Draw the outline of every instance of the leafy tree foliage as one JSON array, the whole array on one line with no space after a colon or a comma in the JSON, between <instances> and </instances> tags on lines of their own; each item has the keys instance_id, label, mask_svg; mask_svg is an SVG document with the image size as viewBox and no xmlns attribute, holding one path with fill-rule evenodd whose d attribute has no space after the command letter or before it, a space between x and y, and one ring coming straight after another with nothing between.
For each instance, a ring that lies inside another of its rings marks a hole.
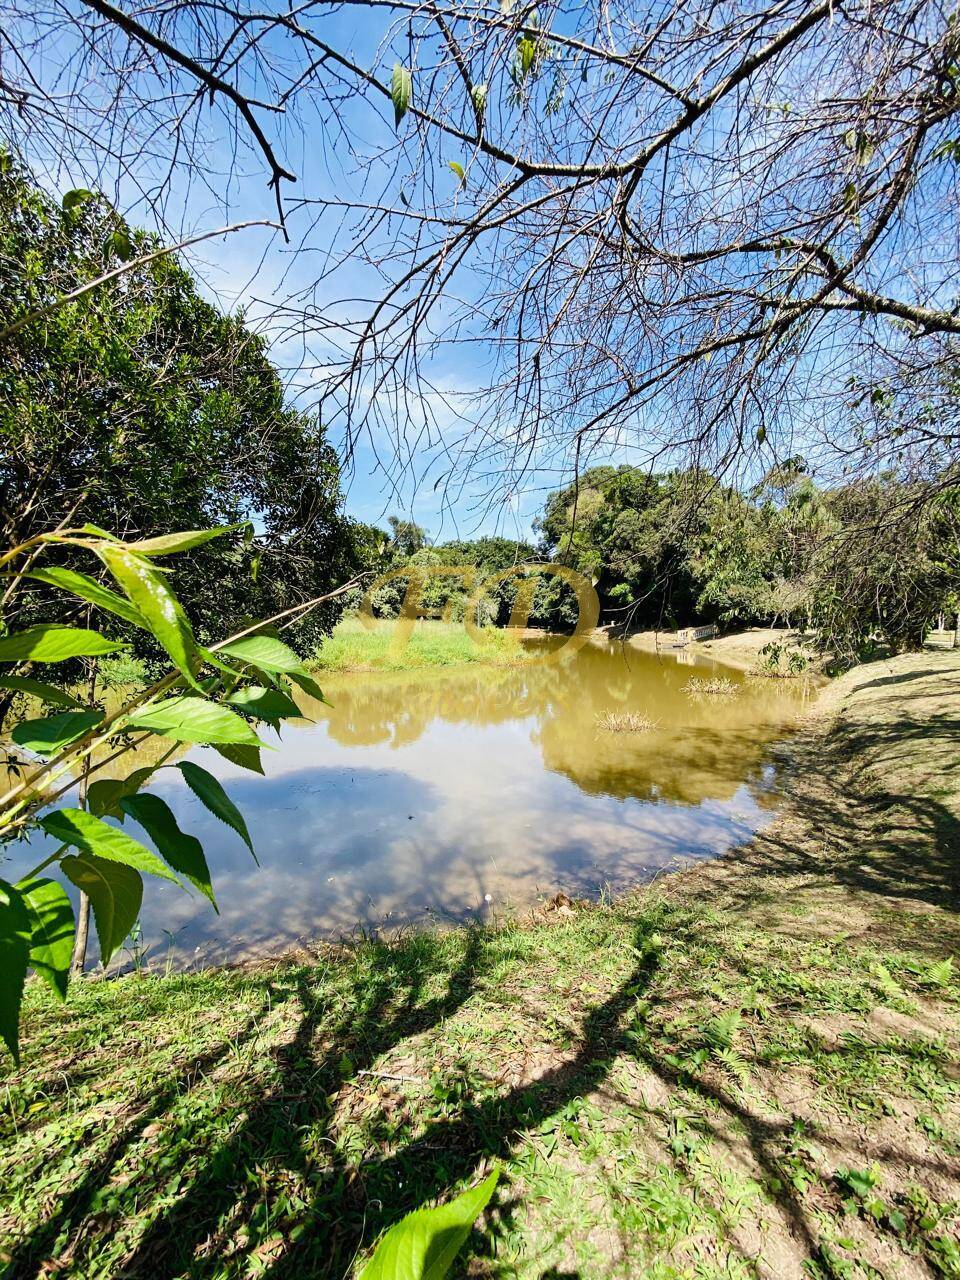
<instances>
[{"instance_id":1,"label":"leafy tree foliage","mask_svg":"<svg viewBox=\"0 0 960 1280\"><path fill-rule=\"evenodd\" d=\"M791 459L768 474L757 488L746 494L694 470L655 476L627 467L597 467L549 498L539 524L544 552L593 577L608 620L636 627L672 627L702 620L726 626L787 623L815 628L825 649L852 660L880 642L897 650L918 645L936 612L950 607L960 581L960 515L956 488L946 485L931 503L928 484L915 485L888 474L825 491L815 487L800 459ZM563 609L547 609L547 624L564 625Z\"/></svg>"},{"instance_id":2,"label":"leafy tree foliage","mask_svg":"<svg viewBox=\"0 0 960 1280\"><path fill-rule=\"evenodd\" d=\"M317 420L285 407L283 387L260 339L238 317L226 316L201 297L191 274L171 256L132 269L108 287L96 289L5 339L0 367L0 502L3 541L14 546L65 521L91 522L133 539L253 519L258 533L244 545L208 542L190 554L179 580L179 593L201 636L213 636L248 616L269 616L348 577L357 560L353 525L343 517L337 458ZM72 190L57 204L8 153L0 158L0 288L13 315L35 311L120 263L148 253L156 241L126 224L100 195ZM43 584L19 596L20 622L41 616L51 622L62 604ZM334 606L311 615L299 639L313 640L336 615Z\"/></svg>"}]
</instances>

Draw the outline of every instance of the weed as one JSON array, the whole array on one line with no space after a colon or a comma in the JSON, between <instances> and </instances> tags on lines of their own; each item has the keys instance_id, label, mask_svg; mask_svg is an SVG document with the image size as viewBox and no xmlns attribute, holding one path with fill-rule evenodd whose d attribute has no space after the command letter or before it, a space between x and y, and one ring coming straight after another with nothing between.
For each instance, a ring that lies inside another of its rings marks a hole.
<instances>
[{"instance_id":1,"label":"weed","mask_svg":"<svg viewBox=\"0 0 960 1280\"><path fill-rule=\"evenodd\" d=\"M726 677L714 677L709 679L693 678L683 687L683 691L695 699L704 698L725 698L735 696L739 693L739 684Z\"/></svg>"},{"instance_id":2,"label":"weed","mask_svg":"<svg viewBox=\"0 0 960 1280\"><path fill-rule=\"evenodd\" d=\"M624 713L609 712L598 713L595 721L598 729L608 732L625 733L647 733L656 728L659 722L639 713L630 712Z\"/></svg>"}]
</instances>

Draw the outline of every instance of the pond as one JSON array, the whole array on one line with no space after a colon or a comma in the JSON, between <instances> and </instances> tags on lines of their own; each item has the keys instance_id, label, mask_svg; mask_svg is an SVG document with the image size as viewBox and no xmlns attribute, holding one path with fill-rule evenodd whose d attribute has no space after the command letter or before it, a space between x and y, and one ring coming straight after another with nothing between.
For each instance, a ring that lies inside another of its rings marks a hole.
<instances>
[{"instance_id":1,"label":"pond","mask_svg":"<svg viewBox=\"0 0 960 1280\"><path fill-rule=\"evenodd\" d=\"M262 735L274 749L263 752L265 778L240 770L209 749L193 749L190 755L219 777L246 817L261 865L257 867L239 839L201 806L175 769L162 769L152 786L174 809L182 828L200 837L210 862L220 915L199 895L153 880L145 892L139 945L152 963L204 963L269 954L311 940L432 920L490 919L563 891L573 898L614 892L691 859L714 856L744 841L771 816L773 771L769 745L787 733L802 709L805 691L796 682L745 678L739 672L679 651L649 652L597 641L563 662L530 661L508 666L477 665L394 674L338 674L321 680L331 706L303 697L304 721ZM685 686L716 673L732 681L736 692L720 699L694 695ZM600 722L608 714L636 713L656 722L644 733L612 731ZM30 849L15 845L5 877L23 873L46 847L39 837Z\"/></svg>"}]
</instances>

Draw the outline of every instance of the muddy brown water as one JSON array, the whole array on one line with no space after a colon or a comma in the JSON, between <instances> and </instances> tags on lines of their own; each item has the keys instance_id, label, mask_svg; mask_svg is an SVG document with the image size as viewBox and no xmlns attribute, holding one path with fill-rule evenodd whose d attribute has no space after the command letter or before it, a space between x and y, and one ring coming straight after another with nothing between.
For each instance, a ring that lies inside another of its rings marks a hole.
<instances>
[{"instance_id":1,"label":"muddy brown water","mask_svg":"<svg viewBox=\"0 0 960 1280\"><path fill-rule=\"evenodd\" d=\"M206 963L268 954L317 939L432 920L492 919L562 891L575 898L616 891L691 860L717 855L744 841L772 816L774 771L769 746L789 733L810 694L795 682L757 679L682 652L647 653L613 643L591 643L566 662L543 663L544 647L531 643L532 661L510 667L474 666L403 673L329 675L321 680L330 706L304 698L304 721L262 735L275 749L263 753L266 778L243 771L207 748L189 754L218 776L246 816L261 865L258 869L241 841L202 807L173 768L162 769L151 787L171 805L181 826L201 839L211 867L220 915L200 896L156 880L146 886L137 948L152 965ZM12 847L3 876L22 874L45 851L43 838ZM633 712L656 722L644 733L610 731L597 723L605 714ZM730 679L737 692L724 698L694 697L685 686L716 674Z\"/></svg>"}]
</instances>

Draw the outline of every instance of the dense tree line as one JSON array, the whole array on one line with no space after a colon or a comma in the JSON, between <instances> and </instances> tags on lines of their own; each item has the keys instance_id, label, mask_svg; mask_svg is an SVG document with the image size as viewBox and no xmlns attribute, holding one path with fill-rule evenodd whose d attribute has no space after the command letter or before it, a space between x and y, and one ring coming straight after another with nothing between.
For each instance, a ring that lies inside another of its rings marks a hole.
<instances>
[{"instance_id":1,"label":"dense tree line","mask_svg":"<svg viewBox=\"0 0 960 1280\"><path fill-rule=\"evenodd\" d=\"M247 328L242 315L227 316L201 296L192 275L171 255L142 266L5 337L0 365L0 516L3 541L11 547L62 523L92 523L130 539L251 520L255 537L213 540L184 558L178 588L201 637L221 635L245 617L265 617L320 594L349 577L363 556L354 524L343 516L338 459L316 417L290 409L264 342ZM101 195L79 189L55 201L9 153L0 153L0 288L11 315L32 313L113 267L148 253L157 241L127 224ZM36 581L4 612L7 626L55 616L63 601ZM311 643L336 615L319 611L299 627L299 643Z\"/></svg>"},{"instance_id":2,"label":"dense tree line","mask_svg":"<svg viewBox=\"0 0 960 1280\"><path fill-rule=\"evenodd\" d=\"M912 505L911 485L889 474L830 489L817 488L800 458L772 470L748 493L693 470L654 475L628 466L598 466L549 496L535 527L539 545L496 538L431 545L422 529L412 544L408 525L402 537L381 534L386 566L393 569L406 565L425 570L423 604L461 616L468 597L459 582L437 571L443 566L476 565L482 578L513 565L549 560L566 564L590 578L600 596L603 622L632 630L714 623L725 629L754 625L794 626L816 633L823 647L849 658L863 656L879 643L897 650L917 646L938 613L953 610L960 597L960 504L956 488L946 487L932 504L927 491ZM535 596L531 624L565 630L576 622L576 603L567 587L546 578ZM502 625L508 618L517 583L508 579L489 594L485 617ZM384 615L395 615L407 583L396 578L375 595L375 605Z\"/></svg>"}]
</instances>

